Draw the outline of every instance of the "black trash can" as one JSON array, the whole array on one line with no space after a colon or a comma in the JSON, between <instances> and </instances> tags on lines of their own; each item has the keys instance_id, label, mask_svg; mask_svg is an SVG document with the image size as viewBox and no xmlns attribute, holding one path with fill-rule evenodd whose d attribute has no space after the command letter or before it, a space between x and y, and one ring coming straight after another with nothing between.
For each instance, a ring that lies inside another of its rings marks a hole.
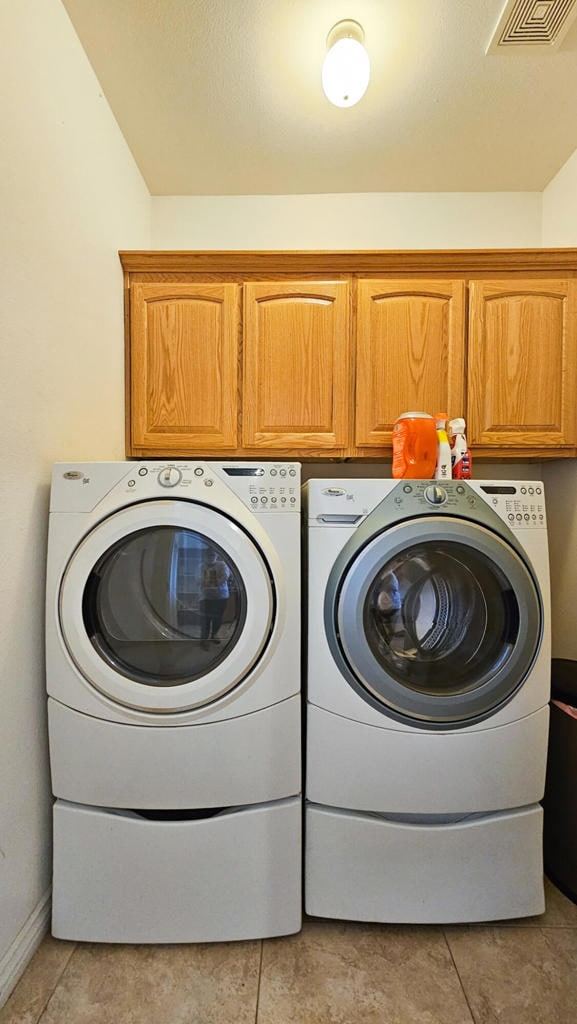
<instances>
[{"instance_id":1,"label":"black trash can","mask_svg":"<svg viewBox=\"0 0 577 1024\"><path fill-rule=\"evenodd\" d=\"M544 859L545 873L565 895L577 903L577 718L568 711L557 706L553 701L559 701L577 710L577 661L553 658L552 667L549 743L545 794L543 802L544 812Z\"/></svg>"}]
</instances>

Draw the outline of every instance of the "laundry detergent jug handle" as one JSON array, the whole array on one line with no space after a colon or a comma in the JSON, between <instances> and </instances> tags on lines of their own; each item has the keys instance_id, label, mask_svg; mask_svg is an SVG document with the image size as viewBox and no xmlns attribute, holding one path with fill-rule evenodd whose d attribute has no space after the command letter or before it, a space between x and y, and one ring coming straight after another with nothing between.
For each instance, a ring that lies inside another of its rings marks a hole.
<instances>
[{"instance_id":1,"label":"laundry detergent jug handle","mask_svg":"<svg viewBox=\"0 0 577 1024\"><path fill-rule=\"evenodd\" d=\"M406 470L411 457L410 450L412 451L412 458L414 462L414 445L409 445L410 437L409 422L405 419L400 419L395 422L393 429L393 448L392 471L392 477L399 479L404 478L407 474Z\"/></svg>"}]
</instances>

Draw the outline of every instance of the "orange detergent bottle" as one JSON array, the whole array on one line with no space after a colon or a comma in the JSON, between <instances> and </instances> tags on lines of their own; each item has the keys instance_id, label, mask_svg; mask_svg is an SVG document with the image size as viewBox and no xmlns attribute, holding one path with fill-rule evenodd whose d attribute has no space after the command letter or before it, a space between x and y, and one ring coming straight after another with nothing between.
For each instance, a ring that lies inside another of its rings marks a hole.
<instances>
[{"instance_id":1,"label":"orange detergent bottle","mask_svg":"<svg viewBox=\"0 0 577 1024\"><path fill-rule=\"evenodd\" d=\"M422 412L407 412L398 417L394 424L392 441L393 449L392 478L434 479L437 456L437 435L435 419L429 414Z\"/></svg>"}]
</instances>

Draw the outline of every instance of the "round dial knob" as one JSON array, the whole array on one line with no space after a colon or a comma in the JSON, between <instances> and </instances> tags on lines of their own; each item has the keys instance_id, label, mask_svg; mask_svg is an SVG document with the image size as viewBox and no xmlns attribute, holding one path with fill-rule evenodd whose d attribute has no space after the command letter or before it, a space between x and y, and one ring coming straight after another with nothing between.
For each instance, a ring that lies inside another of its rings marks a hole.
<instances>
[{"instance_id":1,"label":"round dial knob","mask_svg":"<svg viewBox=\"0 0 577 1024\"><path fill-rule=\"evenodd\" d=\"M166 467L159 471L158 481L161 486L166 487L173 487L179 484L182 478L182 472L175 467Z\"/></svg>"},{"instance_id":2,"label":"round dial knob","mask_svg":"<svg viewBox=\"0 0 577 1024\"><path fill-rule=\"evenodd\" d=\"M447 498L447 493L443 488L435 484L431 484L425 489L424 494L425 497L428 502L435 505L441 505Z\"/></svg>"}]
</instances>

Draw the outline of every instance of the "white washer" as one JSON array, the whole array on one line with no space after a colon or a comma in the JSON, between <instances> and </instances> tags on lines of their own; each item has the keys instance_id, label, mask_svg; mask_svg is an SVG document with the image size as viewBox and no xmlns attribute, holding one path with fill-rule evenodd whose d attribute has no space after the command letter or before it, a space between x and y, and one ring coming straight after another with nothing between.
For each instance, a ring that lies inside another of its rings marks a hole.
<instances>
[{"instance_id":1,"label":"white washer","mask_svg":"<svg viewBox=\"0 0 577 1024\"><path fill-rule=\"evenodd\" d=\"M52 479L47 572L46 640L49 731L54 817L53 934L60 938L113 942L226 941L298 932L301 919L300 838L300 465L293 463L200 462L56 464Z\"/></svg>"},{"instance_id":2,"label":"white washer","mask_svg":"<svg viewBox=\"0 0 577 1024\"><path fill-rule=\"evenodd\" d=\"M305 909L312 915L350 919L399 922L441 922L487 920L538 914L544 910L541 841L547 739L551 647L548 550L542 482L454 481L441 485L428 481L366 480L310 480L303 490L307 525L308 603Z\"/></svg>"}]
</instances>

